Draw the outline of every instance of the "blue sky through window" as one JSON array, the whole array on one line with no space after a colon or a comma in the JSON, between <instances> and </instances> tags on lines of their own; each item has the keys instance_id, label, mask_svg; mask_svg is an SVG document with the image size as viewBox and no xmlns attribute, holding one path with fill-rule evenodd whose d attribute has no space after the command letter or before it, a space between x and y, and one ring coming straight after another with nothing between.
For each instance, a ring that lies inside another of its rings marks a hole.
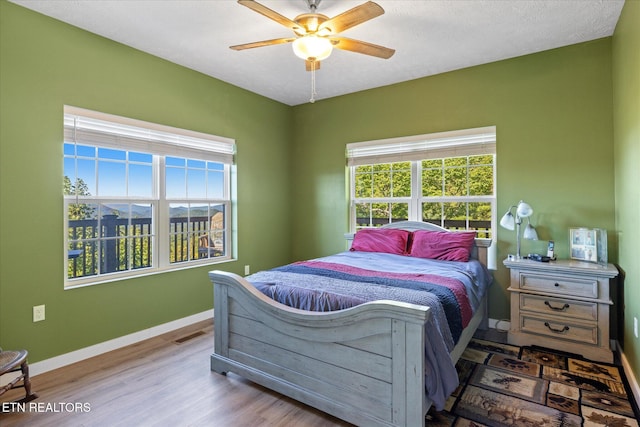
<instances>
[{"instance_id":1,"label":"blue sky through window","mask_svg":"<svg viewBox=\"0 0 640 427\"><path fill-rule=\"evenodd\" d=\"M89 195L107 197L126 197L149 198L153 197L153 170L152 166L153 158L151 154L132 152L120 150L64 143L64 174L74 183L76 178L80 179L86 184Z\"/></svg>"},{"instance_id":2,"label":"blue sky through window","mask_svg":"<svg viewBox=\"0 0 640 427\"><path fill-rule=\"evenodd\" d=\"M64 173L74 185L76 178L81 179L87 187L87 191L91 196L113 197L153 198L153 158L152 154L121 150L95 147L70 143L64 143ZM224 164L215 162L167 156L165 160L166 164L166 191L167 199L220 199L224 197Z\"/></svg>"}]
</instances>

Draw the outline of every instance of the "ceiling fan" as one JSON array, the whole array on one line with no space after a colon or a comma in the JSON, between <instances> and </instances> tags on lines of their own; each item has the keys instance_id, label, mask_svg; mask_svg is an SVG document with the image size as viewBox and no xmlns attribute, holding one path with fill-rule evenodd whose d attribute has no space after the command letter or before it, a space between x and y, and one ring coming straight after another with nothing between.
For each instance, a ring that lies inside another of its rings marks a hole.
<instances>
[{"instance_id":1,"label":"ceiling fan","mask_svg":"<svg viewBox=\"0 0 640 427\"><path fill-rule=\"evenodd\" d=\"M306 0L311 12L299 15L292 20L253 0L238 0L239 3L294 31L294 36L261 41L231 46L231 49L240 50L288 43L292 43L294 52L299 57L305 60L307 71L314 71L320 68L320 62L328 57L334 47L339 49L387 59L394 54L396 50L362 41L339 36L338 34L357 25L384 14L384 9L372 1L367 2L344 12L332 18L315 12L321 0Z\"/></svg>"}]
</instances>

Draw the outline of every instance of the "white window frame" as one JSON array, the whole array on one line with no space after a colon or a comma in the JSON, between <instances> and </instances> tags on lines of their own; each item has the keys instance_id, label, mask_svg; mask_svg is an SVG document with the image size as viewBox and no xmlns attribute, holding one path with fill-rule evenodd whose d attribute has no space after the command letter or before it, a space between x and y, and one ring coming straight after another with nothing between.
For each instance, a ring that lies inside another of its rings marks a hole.
<instances>
[{"instance_id":1,"label":"white window frame","mask_svg":"<svg viewBox=\"0 0 640 427\"><path fill-rule=\"evenodd\" d=\"M357 228L356 219L356 203L409 203L408 215L410 221L422 221L422 203L426 201L431 202L454 202L458 201L467 203L482 202L491 204L491 234L494 242L496 238L497 217L496 186L496 126L485 127L388 139L351 143L346 146L347 165L349 169L350 183L350 231L355 232ZM469 156L475 155L493 155L493 196L422 197L422 160ZM411 197L385 198L357 198L355 192L355 166L395 163L396 162L411 162Z\"/></svg>"},{"instance_id":2,"label":"white window frame","mask_svg":"<svg viewBox=\"0 0 640 427\"><path fill-rule=\"evenodd\" d=\"M64 195L64 288L68 289L146 275L224 262L233 260L237 249L233 245L232 232L235 228L232 222L234 215L232 211L235 182L235 140L227 138L156 124L65 105L64 110L64 142L69 143L128 151L136 151L152 155L153 194L149 198ZM130 269L117 272L109 272L69 279L66 267L69 261L68 205L79 202L84 203L143 203L152 205L152 266L138 269ZM184 203L218 205L224 206L224 255L170 263L169 206L173 203ZM223 194L220 198L184 199L167 199L165 189L165 159L169 156L223 163Z\"/></svg>"}]
</instances>

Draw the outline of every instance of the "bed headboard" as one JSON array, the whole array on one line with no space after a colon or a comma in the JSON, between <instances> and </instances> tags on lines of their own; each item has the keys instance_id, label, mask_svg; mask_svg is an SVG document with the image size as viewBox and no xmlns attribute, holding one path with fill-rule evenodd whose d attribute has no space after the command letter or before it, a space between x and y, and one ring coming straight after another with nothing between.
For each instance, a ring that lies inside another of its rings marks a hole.
<instances>
[{"instance_id":1,"label":"bed headboard","mask_svg":"<svg viewBox=\"0 0 640 427\"><path fill-rule=\"evenodd\" d=\"M387 224L381 227L382 228L403 229L401 230L414 231L420 230L437 231L454 232L456 231L451 231L431 223L415 221L401 221ZM487 268L488 249L492 243L492 239L486 239L476 238L474 248L470 257L477 259ZM348 243L348 248L351 247L355 233L346 233L345 237Z\"/></svg>"}]
</instances>

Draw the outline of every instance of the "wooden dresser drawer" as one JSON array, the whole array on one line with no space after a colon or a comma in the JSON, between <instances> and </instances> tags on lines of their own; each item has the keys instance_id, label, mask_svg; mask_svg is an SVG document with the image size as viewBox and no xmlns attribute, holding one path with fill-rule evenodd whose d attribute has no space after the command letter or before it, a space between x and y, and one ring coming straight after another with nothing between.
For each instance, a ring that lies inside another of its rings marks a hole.
<instances>
[{"instance_id":1,"label":"wooden dresser drawer","mask_svg":"<svg viewBox=\"0 0 640 427\"><path fill-rule=\"evenodd\" d=\"M558 316L567 317L571 319L581 319L593 321L597 321L598 317L598 304L594 302L590 302L562 299L530 294L520 294L520 306L521 310L533 311L546 314L552 314Z\"/></svg>"},{"instance_id":2,"label":"wooden dresser drawer","mask_svg":"<svg viewBox=\"0 0 640 427\"><path fill-rule=\"evenodd\" d=\"M598 345L598 327L596 323L590 324L586 323L584 324L568 321L570 319L556 319L532 316L522 314L520 327L523 332L539 334L555 338L580 342L589 344ZM542 341L541 345L545 345Z\"/></svg>"},{"instance_id":3,"label":"wooden dresser drawer","mask_svg":"<svg viewBox=\"0 0 640 427\"><path fill-rule=\"evenodd\" d=\"M552 276L541 275L525 273L521 273L520 278L520 289L523 290L549 293L553 293L570 296L575 296L591 298L598 298L598 281L594 278L578 278L570 276L562 276L558 275Z\"/></svg>"},{"instance_id":4,"label":"wooden dresser drawer","mask_svg":"<svg viewBox=\"0 0 640 427\"><path fill-rule=\"evenodd\" d=\"M602 265L572 260L558 260L550 262L537 262L532 260L507 258L503 264L510 269L510 329L508 335L508 342L513 345L521 346L538 345L566 352L579 354L589 359L613 363L613 353L610 346L610 310L613 305L610 296L610 281L618 275L618 271L612 264Z\"/></svg>"}]
</instances>

